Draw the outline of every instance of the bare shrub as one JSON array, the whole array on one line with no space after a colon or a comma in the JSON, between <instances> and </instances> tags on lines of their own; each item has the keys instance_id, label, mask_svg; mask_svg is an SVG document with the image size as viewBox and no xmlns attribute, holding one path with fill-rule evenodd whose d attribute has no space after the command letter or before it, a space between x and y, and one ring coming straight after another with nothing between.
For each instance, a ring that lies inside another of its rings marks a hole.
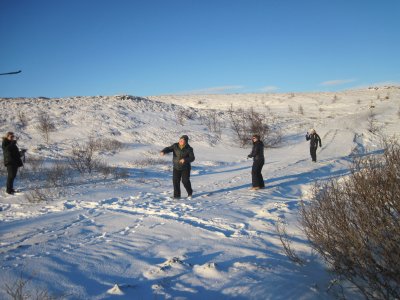
<instances>
[{"instance_id":1,"label":"bare shrub","mask_svg":"<svg viewBox=\"0 0 400 300\"><path fill-rule=\"evenodd\" d=\"M167 160L157 157L146 157L141 159L133 161L131 164L135 167L138 168L145 168L149 166L160 165L165 165L170 163L165 161Z\"/></svg>"},{"instance_id":2,"label":"bare shrub","mask_svg":"<svg viewBox=\"0 0 400 300\"><path fill-rule=\"evenodd\" d=\"M117 152L124 148L124 147L123 143L115 139L109 138L98 138L100 139L89 138L90 142L94 144L93 146L95 150L96 151Z\"/></svg>"},{"instance_id":3,"label":"bare shrub","mask_svg":"<svg viewBox=\"0 0 400 300\"><path fill-rule=\"evenodd\" d=\"M400 241L400 144L396 141L386 142L383 155L372 155L355 158L351 166L351 172L347 179L333 179L326 183L315 187L312 199L307 205L303 203L301 210L301 222L306 235L311 242L312 248L318 252L333 272L352 283L367 299L400 299L400 253L399 249Z\"/></svg>"},{"instance_id":4,"label":"bare shrub","mask_svg":"<svg viewBox=\"0 0 400 300\"><path fill-rule=\"evenodd\" d=\"M113 171L113 175L115 179L126 179L130 177L130 175L128 169L124 168L114 168Z\"/></svg>"},{"instance_id":5,"label":"bare shrub","mask_svg":"<svg viewBox=\"0 0 400 300\"><path fill-rule=\"evenodd\" d=\"M200 115L201 123L205 125L208 128L209 132L216 134L218 138L221 138L223 123L220 116L217 111L213 110L209 111L207 111Z\"/></svg>"},{"instance_id":6,"label":"bare shrub","mask_svg":"<svg viewBox=\"0 0 400 300\"><path fill-rule=\"evenodd\" d=\"M298 112L300 115L304 115L304 110L302 105L300 103L298 107Z\"/></svg>"},{"instance_id":7,"label":"bare shrub","mask_svg":"<svg viewBox=\"0 0 400 300\"><path fill-rule=\"evenodd\" d=\"M338 99L339 99L337 95L335 94L332 100L332 104L336 103Z\"/></svg>"},{"instance_id":8,"label":"bare shrub","mask_svg":"<svg viewBox=\"0 0 400 300\"><path fill-rule=\"evenodd\" d=\"M18 118L19 124L21 128L25 128L28 124L28 120L24 112L20 110L18 112Z\"/></svg>"},{"instance_id":9,"label":"bare shrub","mask_svg":"<svg viewBox=\"0 0 400 300\"><path fill-rule=\"evenodd\" d=\"M55 131L56 130L55 125L52 121L48 113L44 112L41 112L39 115L38 120L38 124L36 127L36 128L43 137L45 139L46 143L49 143L50 135L50 133Z\"/></svg>"},{"instance_id":10,"label":"bare shrub","mask_svg":"<svg viewBox=\"0 0 400 300\"><path fill-rule=\"evenodd\" d=\"M238 140L242 147L251 142L250 137L254 134L258 134L266 147L272 147L276 146L281 142L283 137L281 129L276 118L273 114L264 114L257 112L252 108L248 110L239 109L235 110L231 107L228 112L230 117L231 124L231 128L236 135Z\"/></svg>"},{"instance_id":11,"label":"bare shrub","mask_svg":"<svg viewBox=\"0 0 400 300\"><path fill-rule=\"evenodd\" d=\"M41 172L41 171L43 167L44 160L42 157L38 157L29 155L27 155L26 162L24 165L24 166L29 168L33 173Z\"/></svg>"},{"instance_id":12,"label":"bare shrub","mask_svg":"<svg viewBox=\"0 0 400 300\"><path fill-rule=\"evenodd\" d=\"M378 132L379 131L379 127L377 123L376 116L373 106L372 108L371 106L370 111L367 119L368 125L368 131L374 134Z\"/></svg>"},{"instance_id":13,"label":"bare shrub","mask_svg":"<svg viewBox=\"0 0 400 300\"><path fill-rule=\"evenodd\" d=\"M287 233L286 228L284 224L280 219L276 224L276 230L279 236L279 238L283 247L285 255L293 262L300 265L304 265L305 261L298 256L296 252L292 249L291 244L290 238Z\"/></svg>"},{"instance_id":14,"label":"bare shrub","mask_svg":"<svg viewBox=\"0 0 400 300\"><path fill-rule=\"evenodd\" d=\"M30 191L26 193L25 197L29 203L36 203L45 202L49 200L48 196L47 195L43 190L36 187Z\"/></svg>"},{"instance_id":15,"label":"bare shrub","mask_svg":"<svg viewBox=\"0 0 400 300\"><path fill-rule=\"evenodd\" d=\"M56 187L65 186L69 179L69 175L71 170L69 166L62 162L58 160L57 160L52 163L51 167L46 169L45 172L46 181L47 181L49 186L52 187Z\"/></svg>"},{"instance_id":16,"label":"bare shrub","mask_svg":"<svg viewBox=\"0 0 400 300\"><path fill-rule=\"evenodd\" d=\"M28 299L32 296L31 295L27 290L26 286L30 280L21 278L17 279L13 284L4 284L4 290L9 297L14 300L23 300Z\"/></svg>"},{"instance_id":17,"label":"bare shrub","mask_svg":"<svg viewBox=\"0 0 400 300\"><path fill-rule=\"evenodd\" d=\"M175 115L177 124L184 126L186 121L195 119L196 115L194 111L190 109L183 109L183 108L176 111Z\"/></svg>"},{"instance_id":18,"label":"bare shrub","mask_svg":"<svg viewBox=\"0 0 400 300\"><path fill-rule=\"evenodd\" d=\"M100 162L95 152L98 150L98 144L95 139L90 138L85 144L81 144L75 143L71 152L71 155L68 157L68 161L72 168L82 174L88 173L91 174L93 172Z\"/></svg>"},{"instance_id":19,"label":"bare shrub","mask_svg":"<svg viewBox=\"0 0 400 300\"><path fill-rule=\"evenodd\" d=\"M64 296L56 296L51 294L47 289L43 288L34 288L30 285L33 278L34 277L24 278L21 274L20 277L12 283L5 283L3 287L6 294L13 300L49 300L64 299Z\"/></svg>"},{"instance_id":20,"label":"bare shrub","mask_svg":"<svg viewBox=\"0 0 400 300\"><path fill-rule=\"evenodd\" d=\"M289 113L293 113L293 111L294 111L292 106L290 105L288 105L288 111Z\"/></svg>"}]
</instances>

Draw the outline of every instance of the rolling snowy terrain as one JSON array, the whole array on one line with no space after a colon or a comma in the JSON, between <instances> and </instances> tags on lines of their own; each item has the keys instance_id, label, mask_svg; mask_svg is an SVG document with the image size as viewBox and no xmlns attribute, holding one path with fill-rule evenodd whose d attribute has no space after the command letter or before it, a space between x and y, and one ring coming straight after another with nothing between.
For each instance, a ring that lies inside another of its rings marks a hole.
<instances>
[{"instance_id":1,"label":"rolling snowy terrain","mask_svg":"<svg viewBox=\"0 0 400 300\"><path fill-rule=\"evenodd\" d=\"M316 181L347 175L352 153L379 150L382 135L393 136L400 131L400 88L392 86L354 90L335 93L198 95L158 96L144 98L129 96L101 96L54 99L39 98L0 99L1 116L0 125L1 132L14 131L19 137L18 147L28 149L26 165L14 183L20 192L13 196L7 195L2 187L0 199L0 299L8 299L4 285L11 286L21 278L32 278L27 285L31 292L45 290L54 295L74 299L334 299L337 292L331 283L334 278L312 251L299 225L298 209L301 201L308 201L311 188ZM232 107L256 110L276 117L284 138L280 146L265 151L266 161L263 171L266 190L250 191L252 161L247 159L251 147L240 147L230 126L228 110ZM65 184L53 185L33 172L29 161L39 161L48 166L58 162L65 166L73 148L90 140L101 138L121 142L120 149L99 151L98 157L113 169L109 175L68 173ZM160 156L159 151L177 141L182 134L188 135L196 157L192 167L193 199L172 200L172 155ZM277 221L285 222L294 249L307 263L303 266L293 263L284 253L276 229ZM318 149L318 162L312 164L304 134L314 127L322 138L322 148ZM223 125L221 136L209 131L200 118L210 109L216 110ZM56 126L47 143L37 128L39 115L44 112L49 115ZM29 201L36 190L43 194L43 201ZM190 118L177 120L180 111L185 111ZM5 187L5 171L2 165L1 185ZM372 114L375 133L370 132ZM345 294L350 295L354 292L349 288Z\"/></svg>"}]
</instances>

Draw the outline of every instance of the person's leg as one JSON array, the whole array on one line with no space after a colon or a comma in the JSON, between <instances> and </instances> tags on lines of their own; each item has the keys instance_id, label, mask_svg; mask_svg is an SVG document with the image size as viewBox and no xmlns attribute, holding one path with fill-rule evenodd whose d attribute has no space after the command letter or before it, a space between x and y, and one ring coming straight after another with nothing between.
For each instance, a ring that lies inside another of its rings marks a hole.
<instances>
[{"instance_id":1,"label":"person's leg","mask_svg":"<svg viewBox=\"0 0 400 300\"><path fill-rule=\"evenodd\" d=\"M264 163L265 162L260 162L258 172L258 179L260 188L264 188L265 186L264 180L262 174L262 170Z\"/></svg>"},{"instance_id":2,"label":"person's leg","mask_svg":"<svg viewBox=\"0 0 400 300\"><path fill-rule=\"evenodd\" d=\"M182 182L187 192L188 196L191 196L193 192L191 185L190 178L190 174L191 168L189 168L182 171Z\"/></svg>"},{"instance_id":3,"label":"person's leg","mask_svg":"<svg viewBox=\"0 0 400 300\"><path fill-rule=\"evenodd\" d=\"M7 179L7 184L6 189L7 193L11 193L14 192L13 186L15 178L16 178L18 168L15 166L7 166L7 170L8 174Z\"/></svg>"},{"instance_id":4,"label":"person's leg","mask_svg":"<svg viewBox=\"0 0 400 300\"><path fill-rule=\"evenodd\" d=\"M252 187L260 187L259 173L259 165L254 160L253 164L252 169L251 175L252 173Z\"/></svg>"},{"instance_id":5,"label":"person's leg","mask_svg":"<svg viewBox=\"0 0 400 300\"><path fill-rule=\"evenodd\" d=\"M182 171L174 169L173 170L173 180L174 194L174 198L178 198L181 197L180 183L182 175Z\"/></svg>"},{"instance_id":6,"label":"person's leg","mask_svg":"<svg viewBox=\"0 0 400 300\"><path fill-rule=\"evenodd\" d=\"M316 150L318 149L314 148L310 148L310 151L313 163L314 161L315 163L317 158L316 155Z\"/></svg>"}]
</instances>

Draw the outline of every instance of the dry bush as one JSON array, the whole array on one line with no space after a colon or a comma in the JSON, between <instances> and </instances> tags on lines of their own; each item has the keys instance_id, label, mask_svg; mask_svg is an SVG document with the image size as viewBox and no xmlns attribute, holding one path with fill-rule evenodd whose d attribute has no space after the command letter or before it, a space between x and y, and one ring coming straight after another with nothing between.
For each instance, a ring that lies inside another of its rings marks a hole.
<instances>
[{"instance_id":1,"label":"dry bush","mask_svg":"<svg viewBox=\"0 0 400 300\"><path fill-rule=\"evenodd\" d=\"M292 106L290 105L288 105L288 111L289 113L293 113L293 111L294 111Z\"/></svg>"},{"instance_id":2,"label":"dry bush","mask_svg":"<svg viewBox=\"0 0 400 300\"><path fill-rule=\"evenodd\" d=\"M42 157L37 157L29 155L26 156L26 161L24 165L26 168L34 173L41 172L43 168L44 160Z\"/></svg>"},{"instance_id":3,"label":"dry bush","mask_svg":"<svg viewBox=\"0 0 400 300\"><path fill-rule=\"evenodd\" d=\"M333 179L326 183L315 187L312 201L307 205L303 204L301 210L301 222L304 230L314 249L320 254L331 270L340 277L349 281L368 299L400 299L400 148L398 141L386 142L384 153L380 155L372 155L354 158L349 176L343 180Z\"/></svg>"},{"instance_id":4,"label":"dry bush","mask_svg":"<svg viewBox=\"0 0 400 300\"><path fill-rule=\"evenodd\" d=\"M98 145L94 139L89 139L86 144L81 144L75 143L71 152L71 154L68 158L68 162L72 168L82 174L88 173L91 174L96 168L100 163L100 161L97 156Z\"/></svg>"},{"instance_id":5,"label":"dry bush","mask_svg":"<svg viewBox=\"0 0 400 300\"><path fill-rule=\"evenodd\" d=\"M286 228L284 224L280 219L276 224L276 230L284 250L285 255L293 262L300 265L304 265L305 261L298 256L296 252L292 249L289 235L287 233Z\"/></svg>"},{"instance_id":6,"label":"dry bush","mask_svg":"<svg viewBox=\"0 0 400 300\"><path fill-rule=\"evenodd\" d=\"M25 197L29 203L36 203L45 202L49 200L49 198L45 191L36 187L30 191L26 193Z\"/></svg>"},{"instance_id":7,"label":"dry bush","mask_svg":"<svg viewBox=\"0 0 400 300\"><path fill-rule=\"evenodd\" d=\"M93 144L94 150L100 152L104 151L105 152L117 152L124 148L124 147L123 143L115 139L109 138L100 138L96 139L92 138L89 138L89 142Z\"/></svg>"},{"instance_id":8,"label":"dry bush","mask_svg":"<svg viewBox=\"0 0 400 300\"><path fill-rule=\"evenodd\" d=\"M210 110L212 111L207 111L200 115L201 123L205 125L208 129L210 133L214 133L219 138L221 138L222 131L223 125L220 114L216 111L214 110Z\"/></svg>"},{"instance_id":9,"label":"dry bush","mask_svg":"<svg viewBox=\"0 0 400 300\"><path fill-rule=\"evenodd\" d=\"M131 163L132 165L133 166L137 168L145 168L149 166L162 165L169 165L170 163L166 161L166 160L159 157L146 157L138 160L136 160Z\"/></svg>"},{"instance_id":10,"label":"dry bush","mask_svg":"<svg viewBox=\"0 0 400 300\"><path fill-rule=\"evenodd\" d=\"M302 105L300 104L298 107L298 112L300 115L304 115L304 110Z\"/></svg>"},{"instance_id":11,"label":"dry bush","mask_svg":"<svg viewBox=\"0 0 400 300\"><path fill-rule=\"evenodd\" d=\"M48 113L44 112L39 113L38 122L36 128L43 137L45 139L46 143L49 143L50 135L50 133L55 131L56 129L55 125L51 119Z\"/></svg>"},{"instance_id":12,"label":"dry bush","mask_svg":"<svg viewBox=\"0 0 400 300\"><path fill-rule=\"evenodd\" d=\"M50 168L45 168L44 172L48 186L53 187L58 187L65 186L68 181L69 181L70 177L71 170L70 166L58 160L57 160L52 163L52 164Z\"/></svg>"},{"instance_id":13,"label":"dry bush","mask_svg":"<svg viewBox=\"0 0 400 300\"><path fill-rule=\"evenodd\" d=\"M272 147L276 146L280 144L283 138L282 130L278 124L277 118L272 114L264 114L257 112L252 108L248 110L239 109L235 110L231 107L228 112L230 117L231 124L231 128L236 135L238 140L242 147L246 145L251 143L250 137L254 134L258 134L264 143L265 147Z\"/></svg>"},{"instance_id":14,"label":"dry bush","mask_svg":"<svg viewBox=\"0 0 400 300\"><path fill-rule=\"evenodd\" d=\"M196 116L196 114L193 110L189 109L179 109L175 114L177 124L184 126L186 121L189 120L194 120Z\"/></svg>"},{"instance_id":15,"label":"dry bush","mask_svg":"<svg viewBox=\"0 0 400 300\"><path fill-rule=\"evenodd\" d=\"M56 296L51 294L47 289L43 288L32 288L31 284L33 277L25 278L21 274L19 278L12 283L6 283L3 285L3 289L8 296L12 300L48 300L65 299L66 296Z\"/></svg>"},{"instance_id":16,"label":"dry bush","mask_svg":"<svg viewBox=\"0 0 400 300\"><path fill-rule=\"evenodd\" d=\"M368 125L368 131L374 134L378 132L380 128L379 127L377 123L376 116L376 115L373 108L371 106L370 111L367 119Z\"/></svg>"},{"instance_id":17,"label":"dry bush","mask_svg":"<svg viewBox=\"0 0 400 300\"><path fill-rule=\"evenodd\" d=\"M18 112L18 119L20 127L23 128L27 127L28 123L28 120L24 112L20 110Z\"/></svg>"}]
</instances>

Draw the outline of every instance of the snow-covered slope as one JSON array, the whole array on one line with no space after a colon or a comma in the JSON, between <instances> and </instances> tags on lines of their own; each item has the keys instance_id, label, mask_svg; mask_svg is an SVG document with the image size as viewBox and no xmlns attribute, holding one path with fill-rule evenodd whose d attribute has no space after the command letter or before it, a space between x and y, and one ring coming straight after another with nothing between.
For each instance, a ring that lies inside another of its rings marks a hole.
<instances>
[{"instance_id":1,"label":"snow-covered slope","mask_svg":"<svg viewBox=\"0 0 400 300\"><path fill-rule=\"evenodd\" d=\"M126 174L120 177L70 174L67 187L47 187L38 179L32 180L28 171L15 181L22 192L14 196L6 196L3 190L0 197L0 282L12 285L20 276L33 278L28 285L31 290L39 289L71 299L307 299L333 298L335 294L326 292L331 279L318 258L311 251L298 223L298 208L300 200L308 200L310 188L315 181L348 174L348 157L354 150L377 149L382 134L389 135L398 134L400 127L400 89L396 87L382 87L336 93L158 96L143 98L128 96L75 97L60 99L0 99L1 116L0 125L1 132L14 131L20 136L19 146L28 149L28 159L44 158L47 165L59 161L65 163L73 148L92 138L109 138L120 142L125 146L118 151L104 151L99 154L102 160ZM280 147L266 150L266 162L263 171L267 189L255 192L249 190L251 178L251 161L245 158L251 149L239 147L230 128L228 110L232 108L249 108L275 115L283 129L284 140ZM171 200L171 156L159 157L159 150L177 141L181 134L188 134L196 156L191 176L195 197L191 200ZM294 265L283 253L275 227L276 222L281 219L285 221L295 249L307 262L305 266ZM312 164L304 135L309 128L315 128L322 139L323 147L318 150L319 163ZM200 116L210 109L217 110L224 126L220 137L211 132L202 124ZM39 114L47 112L57 127L47 144L37 128ZM37 187L47 194L47 202L30 203L26 196ZM369 132L371 110L374 114L374 126L379 129L375 135ZM7 298L6 289L0 287L0 299ZM191 118L179 119L181 110ZM4 169L1 184L5 182Z\"/></svg>"}]
</instances>

